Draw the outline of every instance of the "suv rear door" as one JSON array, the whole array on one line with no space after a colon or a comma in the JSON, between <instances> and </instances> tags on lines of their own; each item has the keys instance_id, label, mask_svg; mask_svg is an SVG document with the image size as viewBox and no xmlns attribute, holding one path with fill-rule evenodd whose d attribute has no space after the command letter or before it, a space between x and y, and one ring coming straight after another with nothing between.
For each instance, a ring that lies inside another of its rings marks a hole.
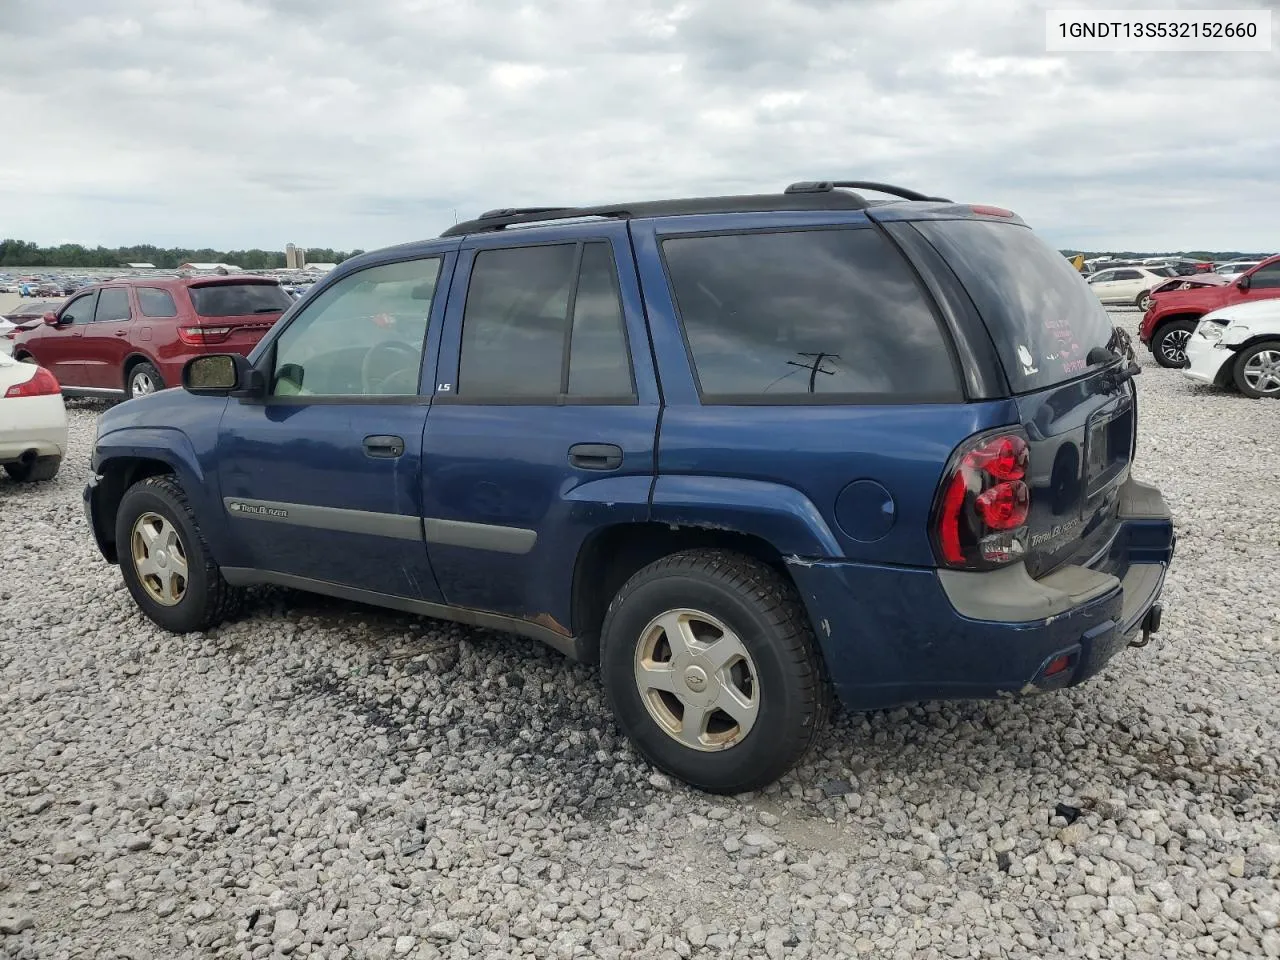
<instances>
[{"instance_id":1,"label":"suv rear door","mask_svg":"<svg viewBox=\"0 0 1280 960\"><path fill-rule=\"evenodd\" d=\"M463 243L447 312L434 399L424 441L424 513L429 553L448 603L536 620L559 634L568 631L572 572L582 542L606 525L647 520L659 402L626 223L599 222L471 235Z\"/></svg>"},{"instance_id":2,"label":"suv rear door","mask_svg":"<svg viewBox=\"0 0 1280 960\"><path fill-rule=\"evenodd\" d=\"M1029 573L1036 578L1067 562L1085 563L1105 550L1116 532L1119 488L1128 477L1135 444L1136 396L1131 380L1124 376L1116 327L1086 285L1064 258L1018 221L940 213L930 215L885 209L876 218L911 222L889 223L888 230L906 245L913 241L902 230L921 235L954 271L996 347L1030 449L1029 482L1031 491L1026 560Z\"/></svg>"},{"instance_id":3,"label":"suv rear door","mask_svg":"<svg viewBox=\"0 0 1280 960\"><path fill-rule=\"evenodd\" d=\"M130 349L130 332L132 313L128 288L124 286L108 286L100 289L92 324L86 325L81 344L85 385L99 389L124 390L123 363Z\"/></svg>"},{"instance_id":4,"label":"suv rear door","mask_svg":"<svg viewBox=\"0 0 1280 960\"><path fill-rule=\"evenodd\" d=\"M219 277L192 282L187 289L194 314L194 324L183 321L178 333L184 343L204 348L206 352L229 352L247 355L294 301L276 281L265 278L246 277L224 278Z\"/></svg>"}]
</instances>

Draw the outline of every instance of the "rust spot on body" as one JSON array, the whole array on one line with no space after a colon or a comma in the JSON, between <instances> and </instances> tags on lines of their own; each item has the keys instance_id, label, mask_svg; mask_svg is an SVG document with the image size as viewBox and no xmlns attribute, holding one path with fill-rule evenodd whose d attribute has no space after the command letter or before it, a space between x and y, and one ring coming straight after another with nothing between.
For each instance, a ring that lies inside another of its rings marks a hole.
<instances>
[{"instance_id":1,"label":"rust spot on body","mask_svg":"<svg viewBox=\"0 0 1280 960\"><path fill-rule=\"evenodd\" d=\"M553 616L548 613L542 613L527 617L531 622L535 623L563 637L570 638L572 635L570 631L559 623Z\"/></svg>"}]
</instances>

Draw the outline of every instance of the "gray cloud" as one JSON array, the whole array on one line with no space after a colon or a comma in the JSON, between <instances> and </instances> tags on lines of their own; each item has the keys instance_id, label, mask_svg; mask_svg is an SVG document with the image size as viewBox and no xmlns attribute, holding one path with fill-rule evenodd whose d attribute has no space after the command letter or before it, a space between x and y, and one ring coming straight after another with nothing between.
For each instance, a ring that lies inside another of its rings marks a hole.
<instances>
[{"instance_id":1,"label":"gray cloud","mask_svg":"<svg viewBox=\"0 0 1280 960\"><path fill-rule=\"evenodd\" d=\"M280 247L284 242L364 248L434 235L454 220L498 205L591 202L776 189L792 180L837 177L886 180L953 197L1011 206L1058 244L1121 248L1274 248L1280 209L1273 159L1280 155L1280 60L1273 54L1045 54L1044 11L1057 3L827 0L543 0L525 5L496 0L217 0L8 0L0 25L0 115L8 118L9 148L0 153L0 233L34 239Z\"/></svg>"}]
</instances>

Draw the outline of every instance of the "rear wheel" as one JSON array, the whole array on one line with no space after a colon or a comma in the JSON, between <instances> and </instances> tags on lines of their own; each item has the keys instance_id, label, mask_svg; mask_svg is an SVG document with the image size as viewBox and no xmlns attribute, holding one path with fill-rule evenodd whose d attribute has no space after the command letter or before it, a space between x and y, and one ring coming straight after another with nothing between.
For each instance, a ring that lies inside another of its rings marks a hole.
<instances>
[{"instance_id":1,"label":"rear wheel","mask_svg":"<svg viewBox=\"0 0 1280 960\"><path fill-rule=\"evenodd\" d=\"M158 370L148 362L141 362L129 369L126 384L126 391L130 399L140 396L148 395L164 388L164 382Z\"/></svg>"},{"instance_id":2,"label":"rear wheel","mask_svg":"<svg viewBox=\"0 0 1280 960\"><path fill-rule=\"evenodd\" d=\"M30 462L5 464L5 470L14 482L40 482L52 480L59 472L61 460L60 456L35 457Z\"/></svg>"},{"instance_id":3,"label":"rear wheel","mask_svg":"<svg viewBox=\"0 0 1280 960\"><path fill-rule=\"evenodd\" d=\"M654 562L631 577L612 601L602 630L601 667L605 689L621 728L651 764L695 786L714 793L737 793L768 785L796 765L824 727L831 696L811 628L791 584L765 564L740 554L709 550L679 553Z\"/></svg>"},{"instance_id":4,"label":"rear wheel","mask_svg":"<svg viewBox=\"0 0 1280 960\"><path fill-rule=\"evenodd\" d=\"M1160 366L1168 368L1185 368L1188 364L1186 348L1197 322L1189 320L1180 320L1168 323L1160 328L1153 339L1152 346L1154 357Z\"/></svg>"},{"instance_id":5,"label":"rear wheel","mask_svg":"<svg viewBox=\"0 0 1280 960\"><path fill-rule=\"evenodd\" d=\"M1252 398L1280 398L1280 340L1263 342L1252 346L1241 352L1235 361L1234 370L1235 383L1242 393Z\"/></svg>"},{"instance_id":6,"label":"rear wheel","mask_svg":"<svg viewBox=\"0 0 1280 960\"><path fill-rule=\"evenodd\" d=\"M124 581L137 604L150 619L172 632L183 633L210 628L233 614L238 607L239 591L227 584L212 557L182 487L170 476L155 476L133 485L123 496L116 516L116 545Z\"/></svg>"},{"instance_id":7,"label":"rear wheel","mask_svg":"<svg viewBox=\"0 0 1280 960\"><path fill-rule=\"evenodd\" d=\"M1135 299L1135 306L1144 312L1150 308L1153 299L1150 291L1144 291Z\"/></svg>"}]
</instances>

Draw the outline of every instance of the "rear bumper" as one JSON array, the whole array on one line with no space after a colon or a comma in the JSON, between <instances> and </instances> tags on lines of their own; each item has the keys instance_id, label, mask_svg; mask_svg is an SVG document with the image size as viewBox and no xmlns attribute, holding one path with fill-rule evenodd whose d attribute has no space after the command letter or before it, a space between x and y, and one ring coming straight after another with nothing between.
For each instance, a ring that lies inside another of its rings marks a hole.
<instances>
[{"instance_id":1,"label":"rear bumper","mask_svg":"<svg viewBox=\"0 0 1280 960\"><path fill-rule=\"evenodd\" d=\"M842 700L852 709L874 709L931 699L986 698L1072 686L1096 675L1115 654L1159 628L1160 599L1175 540L1170 516L1157 489L1131 482L1135 496L1108 551L1091 566L1066 568L1036 582L1021 567L995 574L965 574L967 588L931 569L899 568L833 561L792 564L791 571L808 608L834 684Z\"/></svg>"}]
</instances>

